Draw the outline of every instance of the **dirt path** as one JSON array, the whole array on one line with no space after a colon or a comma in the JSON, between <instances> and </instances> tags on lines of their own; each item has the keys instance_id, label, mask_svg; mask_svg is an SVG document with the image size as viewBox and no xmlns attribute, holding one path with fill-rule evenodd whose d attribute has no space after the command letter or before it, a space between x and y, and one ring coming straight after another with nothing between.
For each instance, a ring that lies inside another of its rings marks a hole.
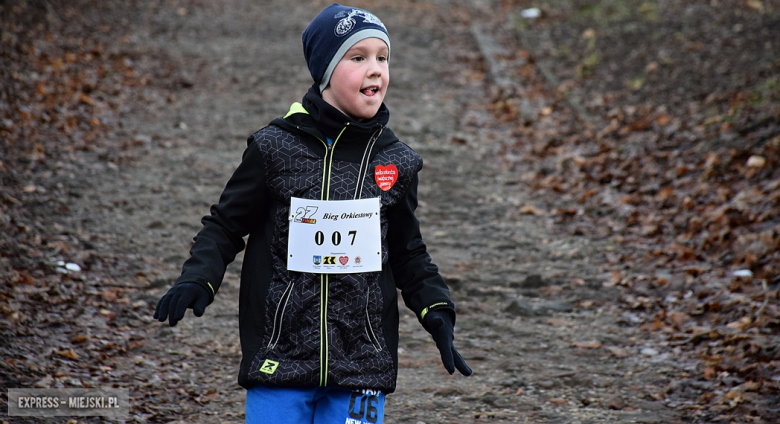
<instances>
[{"instance_id":1,"label":"dirt path","mask_svg":"<svg viewBox=\"0 0 780 424\"><path fill-rule=\"evenodd\" d=\"M428 423L517 422L576 423L664 423L690 421L678 400L698 397L709 388L698 378L697 362L662 338L635 331L639 317L619 307L620 287L608 287L609 275L600 267L609 253L621 248L608 241L563 233L548 217L534 215L527 187L519 179L524 170L504 171L494 156L499 140L513 130L488 111L488 99L500 84L490 68L491 43L511 49L500 30L502 19L491 12L495 2L476 1L466 6L449 0L399 1L374 0L354 3L374 11L388 26L393 44L391 89L387 99L394 131L425 158L425 167L421 175L419 218L432 256L450 283L458 309L456 345L476 373L470 378L446 375L432 342L409 311L402 307L399 390L388 398L386 422ZM202 215L206 214L242 155L245 137L285 111L310 85L300 46L300 35L308 21L328 2L304 5L287 1L226 0L219 2L171 2L131 12L133 31L128 47L136 53L139 70L164 62L168 69L156 69L165 85L151 81L133 104L126 104L117 136L132 139L140 157L130 166L97 163L74 176L86 184L63 227L88 229L95 236L94 247L118 258L111 272L132 310L111 337L81 349L104 348L107 342L133 345L105 360L111 370L98 380L130 388L139 422L243 422L244 391L235 382L240 354L237 325L238 272L243 256L231 265L219 295L200 320L190 315L174 329L150 320L154 305L176 278ZM538 97L526 109L537 113L554 99ZM672 381L679 374L692 377Z\"/></svg>"}]
</instances>

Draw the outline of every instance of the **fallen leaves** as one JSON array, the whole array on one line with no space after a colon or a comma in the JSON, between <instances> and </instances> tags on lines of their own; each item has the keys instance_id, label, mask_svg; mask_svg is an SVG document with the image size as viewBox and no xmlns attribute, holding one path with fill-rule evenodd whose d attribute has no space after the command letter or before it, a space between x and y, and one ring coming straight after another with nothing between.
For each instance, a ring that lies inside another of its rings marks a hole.
<instances>
[{"instance_id":1,"label":"fallen leaves","mask_svg":"<svg viewBox=\"0 0 780 424\"><path fill-rule=\"evenodd\" d=\"M579 348L592 349L597 349L601 347L602 343L598 341L593 340L590 340L586 341L576 341L572 343L571 342L571 347Z\"/></svg>"},{"instance_id":2,"label":"fallen leaves","mask_svg":"<svg viewBox=\"0 0 780 424\"><path fill-rule=\"evenodd\" d=\"M628 58L642 50L629 40L651 41L650 32L638 38L642 27L656 35L657 26L645 26L637 14L631 22L636 26L629 38L620 25L597 26L593 19L582 24L569 19L538 21L533 30L546 30L553 45L570 46L565 52L538 50L532 52L538 62L546 61L564 84L554 83L551 91L573 93L590 100L586 111L594 117L581 125L560 112L518 125L498 151L504 167L517 170L534 194L528 202L547 212L547 219L571 234L613 241L620 251L600 254L603 287L619 290L626 324L666 341L671 348L708 359L697 378L713 382L713 396L702 396L707 405L722 405L720 412L738 409L752 401L749 395L759 393L763 396L778 390L780 369L776 335L780 327L780 95L775 72L754 80L751 87L736 82L734 75L751 76L754 67L721 66L726 78L714 76L691 57L719 61L737 53L774 69L761 46L765 37L726 10L731 8L712 5L700 10L726 20L699 32L720 28L728 20L735 44L706 44L689 34L664 44L663 54ZM741 1L738 7L750 13L751 22L759 22L756 13L770 13L763 1ZM649 359L667 354L665 347L643 346L638 353ZM679 397L679 393L656 390L647 395L656 400ZM613 346L605 347L611 356L622 357L635 353ZM583 349L598 345L592 341L576 340L570 347ZM654 12L656 19L668 21L674 17ZM694 86L701 90L701 100L689 90ZM756 391L736 389L745 383ZM529 85L537 82L529 73Z\"/></svg>"},{"instance_id":3,"label":"fallen leaves","mask_svg":"<svg viewBox=\"0 0 780 424\"><path fill-rule=\"evenodd\" d=\"M605 405L608 409L617 410L621 410L625 408L626 407L626 403L625 401L622 397L618 396L613 396L606 401L606 405Z\"/></svg>"},{"instance_id":4,"label":"fallen leaves","mask_svg":"<svg viewBox=\"0 0 780 424\"><path fill-rule=\"evenodd\" d=\"M523 173L523 178L536 193L533 207L523 207L522 213L540 215L535 209L546 210L559 226L575 228L573 233L594 236L607 233L619 242L621 254L605 253L603 287L623 289L621 299L625 308L637 311L637 319L627 321L641 330L666 336L670 346L708 355L712 358L700 377L722 388L708 403L732 409L752 401L732 383L763 382L757 391L778 390L778 382L766 383L766 376L778 374L780 357L760 340L780 328L780 301L777 290L780 272L780 136L772 136L757 144L712 143L705 135L709 124L718 125L712 131L739 131L738 125L723 126L729 115L701 119L699 137L690 132L689 142L676 141L672 128L696 128L694 123L682 124L664 108L622 106L611 110L608 123L584 141L569 142L568 132L524 133L526 145L517 143L505 161L520 160L538 164L540 171ZM602 344L593 340L576 340L569 345L576 349L600 349ZM645 346L637 353L649 359L665 354L663 348ZM620 358L632 355L627 350L609 345L608 354ZM524 316L534 316L518 302L510 312ZM776 124L768 124L774 132L780 131ZM650 398L664 399L657 391Z\"/></svg>"},{"instance_id":5,"label":"fallen leaves","mask_svg":"<svg viewBox=\"0 0 780 424\"><path fill-rule=\"evenodd\" d=\"M588 210L600 210L600 215L623 220L623 225L618 234L663 240L674 238L685 242L685 255L678 258L683 261L698 258L716 258L730 255L730 263L748 265L755 268L756 277L773 279L780 271L780 238L777 182L780 178L775 170L780 168L780 136L749 152L728 148L712 151L701 151L707 147L705 140L686 149L665 150L651 147L664 141L659 137L644 138L643 145L632 145L631 136L640 132L662 131L659 121L669 123L652 110L634 111L614 115L612 122L600 135L599 150L589 155L582 155L580 144L570 145L560 141L548 162L568 163L575 166L546 167L560 171L535 174L530 186L542 196L546 193L567 193ZM576 216L586 220L594 219L563 203L547 208L560 218ZM763 228L761 240L746 242L756 228ZM539 146L550 145L549 138L542 138ZM619 119L622 115L628 122L623 125ZM541 152L532 146L530 152ZM535 213L529 208L523 213ZM613 132L622 125L620 132Z\"/></svg>"},{"instance_id":6,"label":"fallen leaves","mask_svg":"<svg viewBox=\"0 0 780 424\"><path fill-rule=\"evenodd\" d=\"M56 349L52 349L52 353L61 357L62 357L73 360L77 360L80 358L78 354L71 348L60 350Z\"/></svg>"},{"instance_id":7,"label":"fallen leaves","mask_svg":"<svg viewBox=\"0 0 780 424\"><path fill-rule=\"evenodd\" d=\"M608 346L607 349L610 353L612 355L617 358L624 358L629 356L630 354L627 349L621 348L614 346Z\"/></svg>"},{"instance_id":8,"label":"fallen leaves","mask_svg":"<svg viewBox=\"0 0 780 424\"><path fill-rule=\"evenodd\" d=\"M564 407L568 406L568 402L564 399L560 398L552 398L548 400L548 402L556 406Z\"/></svg>"},{"instance_id":9,"label":"fallen leaves","mask_svg":"<svg viewBox=\"0 0 780 424\"><path fill-rule=\"evenodd\" d=\"M158 62L149 55L142 64L134 61L139 54L126 45L128 26L126 3L109 1L88 5L66 2L46 2L45 7L30 1L0 7L0 64L0 210L0 334L5 342L0 345L0 378L12 387L98 387L110 385L149 389L143 396L153 397L152 388L159 388L160 376L133 366L128 374L127 356L144 350L151 310L148 301L134 298L147 281L138 277L138 287L118 287L116 275L132 275L138 270L155 279L155 263L142 261L131 267L126 256L101 247L113 242L109 235L92 233L89 224L67 227L60 217L80 214L71 209L90 189L78 176L89 175L85 168L94 169L101 175L118 170L118 165L135 159L141 151L128 137L117 132L120 109L142 94L137 88L149 85ZM193 395L202 402L213 402L221 396L215 392ZM169 422L176 413L160 408L147 414L145 419L166 414ZM164 400L180 409L181 398ZM91 213L83 213L84 222L90 222ZM187 380L204 381L187 374ZM145 408L140 402L136 413Z\"/></svg>"},{"instance_id":10,"label":"fallen leaves","mask_svg":"<svg viewBox=\"0 0 780 424\"><path fill-rule=\"evenodd\" d=\"M85 335L77 335L71 339L71 343L78 344L84 343L88 341L89 339L89 337Z\"/></svg>"},{"instance_id":11,"label":"fallen leaves","mask_svg":"<svg viewBox=\"0 0 780 424\"><path fill-rule=\"evenodd\" d=\"M520 212L522 214L530 214L538 216L543 216L547 213L541 209L531 205L525 205L521 207Z\"/></svg>"}]
</instances>

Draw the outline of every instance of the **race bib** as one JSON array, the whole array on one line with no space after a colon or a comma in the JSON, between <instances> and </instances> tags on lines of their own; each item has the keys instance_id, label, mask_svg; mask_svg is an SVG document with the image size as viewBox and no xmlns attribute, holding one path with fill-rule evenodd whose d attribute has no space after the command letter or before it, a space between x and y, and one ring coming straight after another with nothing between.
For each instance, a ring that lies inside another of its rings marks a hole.
<instances>
[{"instance_id":1,"label":"race bib","mask_svg":"<svg viewBox=\"0 0 780 424\"><path fill-rule=\"evenodd\" d=\"M291 271L334 274L370 272L381 271L380 198L338 201L326 201L291 198L287 269Z\"/></svg>"}]
</instances>

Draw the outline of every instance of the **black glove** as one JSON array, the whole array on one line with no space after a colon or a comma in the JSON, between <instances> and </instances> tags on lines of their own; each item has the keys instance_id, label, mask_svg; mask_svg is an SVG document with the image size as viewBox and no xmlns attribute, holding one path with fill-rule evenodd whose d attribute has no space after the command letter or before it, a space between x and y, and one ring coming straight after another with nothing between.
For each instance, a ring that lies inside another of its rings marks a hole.
<instances>
[{"instance_id":1,"label":"black glove","mask_svg":"<svg viewBox=\"0 0 780 424\"><path fill-rule=\"evenodd\" d=\"M165 322L166 318L169 318L169 324L172 328L183 318L187 308L192 308L195 316L199 317L204 314L205 307L209 305L210 297L208 291L202 286L196 283L182 283L173 286L159 301L155 309L153 317L161 322Z\"/></svg>"},{"instance_id":2,"label":"black glove","mask_svg":"<svg viewBox=\"0 0 780 424\"><path fill-rule=\"evenodd\" d=\"M457 351L453 344L454 337L453 314L450 310L434 310L427 313L425 319L427 329L432 336L440 352L443 364L446 370L452 375L456 369L465 376L471 376L472 370L467 365L462 357Z\"/></svg>"}]
</instances>

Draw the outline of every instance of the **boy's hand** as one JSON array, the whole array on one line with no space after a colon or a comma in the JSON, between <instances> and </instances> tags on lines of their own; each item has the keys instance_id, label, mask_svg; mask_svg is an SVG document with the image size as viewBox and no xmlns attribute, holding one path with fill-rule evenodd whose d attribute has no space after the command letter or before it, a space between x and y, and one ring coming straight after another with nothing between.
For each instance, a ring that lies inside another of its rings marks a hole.
<instances>
[{"instance_id":1,"label":"boy's hand","mask_svg":"<svg viewBox=\"0 0 780 424\"><path fill-rule=\"evenodd\" d=\"M182 283L174 286L162 297L156 306L153 317L161 322L165 322L166 318L169 318L169 324L172 328L183 318L187 308L192 308L195 315L199 317L203 315L205 308L209 302L209 294L205 288L196 283Z\"/></svg>"},{"instance_id":2,"label":"boy's hand","mask_svg":"<svg viewBox=\"0 0 780 424\"><path fill-rule=\"evenodd\" d=\"M462 356L458 353L453 344L454 336L454 332L452 312L435 310L427 313L425 319L428 330L432 336L440 352L443 364L449 374L453 374L455 369L465 376L470 376L472 372L471 368L467 366Z\"/></svg>"}]
</instances>

